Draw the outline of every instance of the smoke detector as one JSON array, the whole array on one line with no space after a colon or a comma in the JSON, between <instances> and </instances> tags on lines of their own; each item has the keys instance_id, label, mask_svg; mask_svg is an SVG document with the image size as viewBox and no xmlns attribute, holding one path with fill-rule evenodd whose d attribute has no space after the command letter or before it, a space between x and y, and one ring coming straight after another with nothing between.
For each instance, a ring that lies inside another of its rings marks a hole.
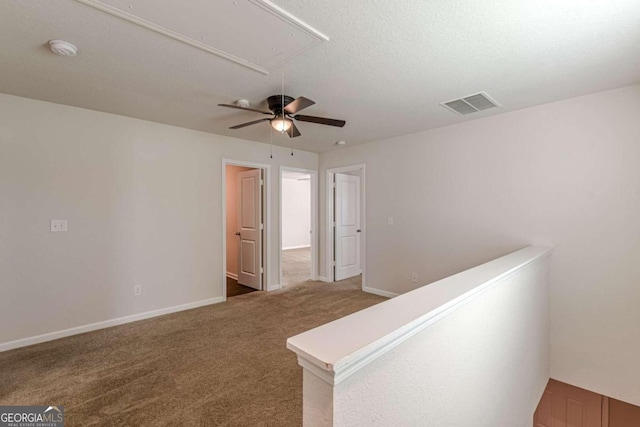
<instances>
[{"instance_id":1,"label":"smoke detector","mask_svg":"<svg viewBox=\"0 0 640 427\"><path fill-rule=\"evenodd\" d=\"M51 51L57 55L62 56L76 56L78 51L76 46L68 42L61 40L50 40L48 43Z\"/></svg>"},{"instance_id":2,"label":"smoke detector","mask_svg":"<svg viewBox=\"0 0 640 427\"><path fill-rule=\"evenodd\" d=\"M489 109L500 107L500 104L495 101L485 92L480 92L478 93L461 98L441 103L440 105L453 112L460 115L466 115L475 113Z\"/></svg>"}]
</instances>

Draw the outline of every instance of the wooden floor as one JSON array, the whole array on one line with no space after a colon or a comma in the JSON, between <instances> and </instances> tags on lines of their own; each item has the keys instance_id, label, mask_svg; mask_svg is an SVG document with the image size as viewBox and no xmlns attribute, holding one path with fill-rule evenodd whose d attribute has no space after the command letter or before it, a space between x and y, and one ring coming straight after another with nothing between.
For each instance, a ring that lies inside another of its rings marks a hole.
<instances>
[{"instance_id":1,"label":"wooden floor","mask_svg":"<svg viewBox=\"0 0 640 427\"><path fill-rule=\"evenodd\" d=\"M238 284L237 280L227 277L227 298L239 295L250 293L255 291L255 289L242 285Z\"/></svg>"}]
</instances>

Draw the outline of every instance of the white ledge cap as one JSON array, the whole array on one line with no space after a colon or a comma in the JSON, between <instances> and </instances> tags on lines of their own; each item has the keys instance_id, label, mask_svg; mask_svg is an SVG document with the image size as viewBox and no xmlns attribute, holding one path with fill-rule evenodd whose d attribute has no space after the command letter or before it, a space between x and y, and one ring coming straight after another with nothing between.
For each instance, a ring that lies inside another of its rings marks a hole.
<instances>
[{"instance_id":1,"label":"white ledge cap","mask_svg":"<svg viewBox=\"0 0 640 427\"><path fill-rule=\"evenodd\" d=\"M331 385L337 384L361 368L456 309L465 304L515 272L536 261L551 255L552 247L530 246L523 249L441 280L292 337L287 340L287 348L298 354L298 361L300 365Z\"/></svg>"}]
</instances>

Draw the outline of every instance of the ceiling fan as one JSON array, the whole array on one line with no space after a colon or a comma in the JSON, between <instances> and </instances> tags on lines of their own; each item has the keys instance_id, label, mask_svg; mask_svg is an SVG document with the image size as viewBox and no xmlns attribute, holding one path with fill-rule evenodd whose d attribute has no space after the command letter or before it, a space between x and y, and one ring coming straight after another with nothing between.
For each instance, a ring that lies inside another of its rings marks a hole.
<instances>
[{"instance_id":1,"label":"ceiling fan","mask_svg":"<svg viewBox=\"0 0 640 427\"><path fill-rule=\"evenodd\" d=\"M300 97L296 99L285 95L274 95L267 98L268 106L270 111L265 111L248 107L248 103L244 104L239 102L237 105L231 104L217 104L220 106L265 114L273 117L257 120L233 126L228 129L237 129L268 121L274 129L281 132L286 132L292 138L297 137L301 135L293 120L308 122L331 126L342 127L347 123L343 120L339 120L321 117L295 114L300 111L315 104L315 102L305 97Z\"/></svg>"}]
</instances>

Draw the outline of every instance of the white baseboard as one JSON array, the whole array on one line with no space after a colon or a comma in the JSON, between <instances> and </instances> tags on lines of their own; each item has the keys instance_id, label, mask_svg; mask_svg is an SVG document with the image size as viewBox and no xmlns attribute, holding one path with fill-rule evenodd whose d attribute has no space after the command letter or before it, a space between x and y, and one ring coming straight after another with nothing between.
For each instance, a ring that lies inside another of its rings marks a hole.
<instances>
[{"instance_id":1,"label":"white baseboard","mask_svg":"<svg viewBox=\"0 0 640 427\"><path fill-rule=\"evenodd\" d=\"M6 351L66 337L79 334L133 322L163 315L219 303L225 301L225 297L217 297L190 303L184 304L141 313L89 324L35 336L20 339L3 343L0 343L0 352Z\"/></svg>"},{"instance_id":2,"label":"white baseboard","mask_svg":"<svg viewBox=\"0 0 640 427\"><path fill-rule=\"evenodd\" d=\"M275 284L267 286L267 290L268 292L277 290L282 289L282 285L280 284Z\"/></svg>"},{"instance_id":3,"label":"white baseboard","mask_svg":"<svg viewBox=\"0 0 640 427\"><path fill-rule=\"evenodd\" d=\"M367 287L363 287L362 291L369 293L389 298L392 298L398 296L399 294L374 288Z\"/></svg>"},{"instance_id":4,"label":"white baseboard","mask_svg":"<svg viewBox=\"0 0 640 427\"><path fill-rule=\"evenodd\" d=\"M310 244L308 245L293 246L287 247L283 247L282 250L290 250L295 249L310 248L311 246Z\"/></svg>"},{"instance_id":5,"label":"white baseboard","mask_svg":"<svg viewBox=\"0 0 640 427\"><path fill-rule=\"evenodd\" d=\"M229 272L226 272L226 277L236 280L238 279L238 278L237 274Z\"/></svg>"},{"instance_id":6,"label":"white baseboard","mask_svg":"<svg viewBox=\"0 0 640 427\"><path fill-rule=\"evenodd\" d=\"M317 279L319 281L325 282L329 282L327 278L323 276L318 276Z\"/></svg>"}]
</instances>

